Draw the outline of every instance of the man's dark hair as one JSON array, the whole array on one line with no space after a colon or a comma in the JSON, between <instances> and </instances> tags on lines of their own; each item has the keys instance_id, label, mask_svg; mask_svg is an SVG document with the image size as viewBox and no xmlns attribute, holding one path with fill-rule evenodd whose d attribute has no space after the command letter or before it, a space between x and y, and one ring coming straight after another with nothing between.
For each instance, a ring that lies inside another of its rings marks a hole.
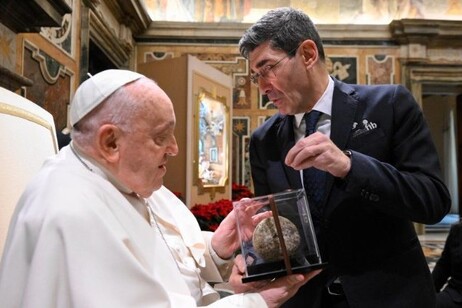
<instances>
[{"instance_id":1,"label":"man's dark hair","mask_svg":"<svg viewBox=\"0 0 462 308\"><path fill-rule=\"evenodd\" d=\"M264 16L248 29L245 32L241 38L239 44L240 53L247 59L250 52L260 45L268 41L270 42L270 46L274 48L283 50L288 53L292 51L291 57L295 54L295 50L301 42L308 39L313 40L317 47L320 59L323 61L325 60L325 55L321 39L315 26L309 17L302 11L287 7L282 7L267 12Z\"/></svg>"}]
</instances>

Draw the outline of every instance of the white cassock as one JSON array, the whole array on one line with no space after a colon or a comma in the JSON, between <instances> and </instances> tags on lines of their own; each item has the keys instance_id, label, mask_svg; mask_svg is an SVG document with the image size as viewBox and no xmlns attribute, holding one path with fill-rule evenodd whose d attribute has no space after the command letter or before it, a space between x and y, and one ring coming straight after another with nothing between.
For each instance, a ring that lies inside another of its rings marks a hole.
<instances>
[{"instance_id":1,"label":"white cassock","mask_svg":"<svg viewBox=\"0 0 462 308\"><path fill-rule=\"evenodd\" d=\"M214 291L204 280L220 281L220 260L209 251L210 234L202 233L193 215L180 200L163 187L146 200L152 208L162 232L155 226L151 226L137 211L135 202L119 184L88 160L83 160L93 171L88 170L67 145L57 156L47 160L39 173L30 183L19 201L12 219L0 268L0 308L64 308L68 307L85 308L94 307L98 308L179 307L194 307L215 301L207 307L266 307L265 302L259 294L237 294L214 301L217 297Z\"/></svg>"}]
</instances>

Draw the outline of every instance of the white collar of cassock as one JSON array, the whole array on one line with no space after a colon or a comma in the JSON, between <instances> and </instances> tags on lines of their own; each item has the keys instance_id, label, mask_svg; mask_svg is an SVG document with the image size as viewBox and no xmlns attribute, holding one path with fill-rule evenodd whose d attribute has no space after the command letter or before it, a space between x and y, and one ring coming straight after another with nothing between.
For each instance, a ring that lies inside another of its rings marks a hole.
<instances>
[{"instance_id":1,"label":"white collar of cassock","mask_svg":"<svg viewBox=\"0 0 462 308\"><path fill-rule=\"evenodd\" d=\"M145 199L156 217L160 218L162 225L166 228L175 230L181 237L184 243L189 249L193 257L200 266L205 266L205 261L203 257L206 247L207 247L201 232L193 232L197 227L197 223L195 219L188 219L187 215L192 215L189 209L171 192L163 186L159 190L155 191L149 198ZM82 153L72 141L70 145L71 149L84 166L91 171L106 179L116 187L121 193L129 195L134 193L119 181L106 169L100 164L93 159Z\"/></svg>"}]
</instances>

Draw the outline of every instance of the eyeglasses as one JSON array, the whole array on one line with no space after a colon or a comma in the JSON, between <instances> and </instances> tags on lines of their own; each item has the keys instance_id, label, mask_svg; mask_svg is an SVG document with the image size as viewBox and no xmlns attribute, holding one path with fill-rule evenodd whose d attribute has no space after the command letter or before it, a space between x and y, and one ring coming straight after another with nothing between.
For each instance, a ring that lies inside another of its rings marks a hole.
<instances>
[{"instance_id":1,"label":"eyeglasses","mask_svg":"<svg viewBox=\"0 0 462 308\"><path fill-rule=\"evenodd\" d=\"M252 83L258 85L259 78L267 79L269 71L273 72L273 73L276 78L276 75L274 71L274 68L285 59L289 57L293 52L297 50L299 46L297 46L297 47L288 52L285 56L280 59L275 63L271 65L267 65L263 67L256 73L250 75L250 79Z\"/></svg>"}]
</instances>

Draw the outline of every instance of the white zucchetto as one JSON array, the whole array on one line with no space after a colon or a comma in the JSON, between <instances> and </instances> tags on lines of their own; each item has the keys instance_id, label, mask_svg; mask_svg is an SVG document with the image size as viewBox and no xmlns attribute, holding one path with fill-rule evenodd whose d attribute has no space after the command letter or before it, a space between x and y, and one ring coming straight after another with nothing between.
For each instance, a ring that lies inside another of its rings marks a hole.
<instances>
[{"instance_id":1,"label":"white zucchetto","mask_svg":"<svg viewBox=\"0 0 462 308\"><path fill-rule=\"evenodd\" d=\"M78 88L72 100L70 108L70 124L73 126L114 92L121 87L145 76L141 74L132 71L116 69L109 69L111 70L106 70L92 76L81 84Z\"/></svg>"}]
</instances>

